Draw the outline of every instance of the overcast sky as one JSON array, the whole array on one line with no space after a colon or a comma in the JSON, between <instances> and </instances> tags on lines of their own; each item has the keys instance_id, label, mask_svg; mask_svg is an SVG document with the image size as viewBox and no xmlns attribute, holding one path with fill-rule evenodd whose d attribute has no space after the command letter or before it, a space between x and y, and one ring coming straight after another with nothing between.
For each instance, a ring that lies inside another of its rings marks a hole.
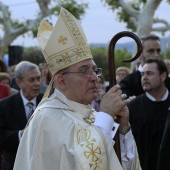
<instances>
[{"instance_id":1,"label":"overcast sky","mask_svg":"<svg viewBox=\"0 0 170 170\"><path fill-rule=\"evenodd\" d=\"M108 43L115 34L121 31L123 31L127 30L125 26L125 23L119 23L117 19L116 18L116 14L109 10L108 6L104 6L101 0L81 0L89 3L89 7L86 11L86 13L82 19L82 26L84 30L86 36L89 43ZM38 10L39 10L35 0L1 0L3 3L9 5L9 7L12 13L12 17L21 20L30 19L34 19ZM163 1L156 12L155 16L169 20L169 15L170 5L165 4L166 0L163 0ZM19 37L14 41L12 45L34 46L38 46L37 41L36 39ZM131 39L126 38L122 38L120 42L121 43L129 41L131 41ZM165 36L169 36L170 32L166 32ZM53 23L55 23L57 19L55 17Z\"/></svg>"}]
</instances>

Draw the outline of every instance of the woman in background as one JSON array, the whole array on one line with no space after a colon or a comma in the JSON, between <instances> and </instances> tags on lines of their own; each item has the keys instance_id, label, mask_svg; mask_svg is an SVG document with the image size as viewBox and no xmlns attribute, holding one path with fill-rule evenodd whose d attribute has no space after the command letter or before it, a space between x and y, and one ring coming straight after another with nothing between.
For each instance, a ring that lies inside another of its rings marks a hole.
<instances>
[{"instance_id":1,"label":"woman in background","mask_svg":"<svg viewBox=\"0 0 170 170\"><path fill-rule=\"evenodd\" d=\"M0 84L4 84L7 85L8 89L9 87L10 95L12 95L18 93L18 90L15 89L11 87L11 77L9 73L1 72L0 73Z\"/></svg>"},{"instance_id":2,"label":"woman in background","mask_svg":"<svg viewBox=\"0 0 170 170\"><path fill-rule=\"evenodd\" d=\"M122 66L120 68L119 66L116 70L116 80L117 84L119 84L121 80L125 78L130 72L129 68Z\"/></svg>"}]
</instances>

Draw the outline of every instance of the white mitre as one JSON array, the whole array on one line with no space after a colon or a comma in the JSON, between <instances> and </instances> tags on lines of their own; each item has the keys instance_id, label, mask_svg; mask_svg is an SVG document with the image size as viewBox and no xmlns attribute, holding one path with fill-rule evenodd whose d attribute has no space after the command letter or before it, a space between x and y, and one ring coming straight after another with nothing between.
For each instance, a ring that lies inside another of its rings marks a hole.
<instances>
[{"instance_id":1,"label":"white mitre","mask_svg":"<svg viewBox=\"0 0 170 170\"><path fill-rule=\"evenodd\" d=\"M61 8L58 20L54 28L44 19L42 21L39 27L38 32L38 36L37 34L39 44L42 52L48 65L49 69L53 75L59 71L70 66L87 59L91 59L93 58L89 47L85 36L82 28L78 20L69 12L65 9Z\"/></svg>"}]
</instances>

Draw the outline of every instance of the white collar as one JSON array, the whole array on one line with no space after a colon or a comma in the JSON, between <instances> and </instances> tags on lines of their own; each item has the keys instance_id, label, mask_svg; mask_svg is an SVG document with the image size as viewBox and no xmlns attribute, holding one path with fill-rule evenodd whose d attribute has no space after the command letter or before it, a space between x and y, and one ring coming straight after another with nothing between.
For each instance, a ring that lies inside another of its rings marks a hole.
<instances>
[{"instance_id":1,"label":"white collar","mask_svg":"<svg viewBox=\"0 0 170 170\"><path fill-rule=\"evenodd\" d=\"M141 72L142 72L143 68L141 64L140 64L138 68L138 71Z\"/></svg>"},{"instance_id":2,"label":"white collar","mask_svg":"<svg viewBox=\"0 0 170 170\"><path fill-rule=\"evenodd\" d=\"M164 95L161 100L161 101L165 101L168 97L169 92L166 87L166 91ZM146 91L146 96L152 101L156 102L157 100L147 92Z\"/></svg>"},{"instance_id":3,"label":"white collar","mask_svg":"<svg viewBox=\"0 0 170 170\"><path fill-rule=\"evenodd\" d=\"M24 106L27 106L25 105L29 102L31 102L35 105L33 106L36 106L36 97L35 97L31 100L30 101L26 99L24 95L23 94L22 90L20 90L21 97L23 101Z\"/></svg>"}]
</instances>

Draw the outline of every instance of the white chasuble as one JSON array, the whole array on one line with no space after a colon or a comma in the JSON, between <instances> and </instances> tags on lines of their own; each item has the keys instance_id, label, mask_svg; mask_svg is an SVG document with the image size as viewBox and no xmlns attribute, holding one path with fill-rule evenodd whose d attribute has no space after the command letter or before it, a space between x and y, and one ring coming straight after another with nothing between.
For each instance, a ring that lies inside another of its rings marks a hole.
<instances>
[{"instance_id":1,"label":"white chasuble","mask_svg":"<svg viewBox=\"0 0 170 170\"><path fill-rule=\"evenodd\" d=\"M95 119L93 112L94 112L93 108L89 105L83 105L69 100L56 89L54 93L49 99L43 99L37 108L32 119L29 124L26 128L23 136L19 145L19 146L14 166L14 170L123 170L123 169L118 160L112 145L104 134L96 127L92 123L91 125L85 122L83 118L91 117Z\"/></svg>"}]
</instances>

